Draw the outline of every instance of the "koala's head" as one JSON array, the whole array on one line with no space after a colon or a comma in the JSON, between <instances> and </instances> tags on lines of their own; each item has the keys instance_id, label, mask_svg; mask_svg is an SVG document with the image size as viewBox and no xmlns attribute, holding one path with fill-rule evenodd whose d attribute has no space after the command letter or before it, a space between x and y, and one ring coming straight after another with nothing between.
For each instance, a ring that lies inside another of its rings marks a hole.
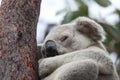
<instances>
[{"instance_id":1,"label":"koala's head","mask_svg":"<svg viewBox=\"0 0 120 80\"><path fill-rule=\"evenodd\" d=\"M104 31L102 27L94 21L88 18L84 17L80 17L74 22L76 23L70 23L61 25L57 27L49 33L45 39L43 45L42 43L42 48L41 50L42 54L46 56L46 57L50 57L63 54L71 52L78 50L84 49L90 46L103 40L104 38Z\"/></svg>"}]
</instances>

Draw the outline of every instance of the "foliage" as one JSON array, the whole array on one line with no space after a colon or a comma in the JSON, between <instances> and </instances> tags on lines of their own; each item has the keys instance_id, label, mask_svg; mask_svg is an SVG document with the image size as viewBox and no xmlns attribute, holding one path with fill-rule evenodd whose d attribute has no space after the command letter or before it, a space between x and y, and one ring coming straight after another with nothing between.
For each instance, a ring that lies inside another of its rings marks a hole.
<instances>
[{"instance_id":1,"label":"foliage","mask_svg":"<svg viewBox=\"0 0 120 80\"><path fill-rule=\"evenodd\" d=\"M99 22L99 19L97 22L102 25L106 32L106 40L103 42L110 53L115 52L118 56L119 57L115 60L119 63L117 64L116 64L119 72L120 74L120 66L119 68L120 64L120 57L119 59L120 55L120 20L119 20L115 26L112 26L104 22L105 23ZM62 23L67 23L80 16L85 16L90 17L89 14L88 5L84 2L86 1L80 0L73 0L77 3L76 5L78 6L78 10L77 11L67 10L62 11L66 13L64 17L64 18L61 23L64 24ZM94 0L96 3L104 8L109 7L107 6L111 5L111 2L108 0ZM113 12L116 13L118 16L119 14L119 19L120 17L120 10L117 9Z\"/></svg>"},{"instance_id":2,"label":"foliage","mask_svg":"<svg viewBox=\"0 0 120 80\"><path fill-rule=\"evenodd\" d=\"M95 0L98 4L104 7L106 7L110 5L112 3L108 0Z\"/></svg>"},{"instance_id":3,"label":"foliage","mask_svg":"<svg viewBox=\"0 0 120 80\"><path fill-rule=\"evenodd\" d=\"M82 5L80 6L78 11L68 11L64 17L63 21L61 22L63 23L67 23L71 21L79 16L87 16L88 14L88 7L86 5Z\"/></svg>"}]
</instances>

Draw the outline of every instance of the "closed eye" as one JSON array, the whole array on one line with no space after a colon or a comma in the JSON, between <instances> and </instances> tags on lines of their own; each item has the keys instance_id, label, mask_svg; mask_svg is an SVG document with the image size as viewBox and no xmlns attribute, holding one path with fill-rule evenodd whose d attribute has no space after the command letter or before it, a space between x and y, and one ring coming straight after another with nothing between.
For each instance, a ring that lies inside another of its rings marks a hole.
<instances>
[{"instance_id":1,"label":"closed eye","mask_svg":"<svg viewBox=\"0 0 120 80\"><path fill-rule=\"evenodd\" d=\"M68 38L68 37L69 36L64 36L60 39L62 43L64 41Z\"/></svg>"}]
</instances>

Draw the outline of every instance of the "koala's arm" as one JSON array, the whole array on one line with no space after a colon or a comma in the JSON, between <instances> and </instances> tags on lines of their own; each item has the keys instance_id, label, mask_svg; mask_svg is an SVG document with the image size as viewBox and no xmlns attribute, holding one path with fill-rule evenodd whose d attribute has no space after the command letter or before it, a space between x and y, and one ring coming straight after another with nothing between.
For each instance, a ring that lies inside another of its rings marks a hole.
<instances>
[{"instance_id":1,"label":"koala's arm","mask_svg":"<svg viewBox=\"0 0 120 80\"><path fill-rule=\"evenodd\" d=\"M99 73L102 74L112 74L114 70L112 61L111 61L107 55L104 54L106 54L105 51L101 50L99 50L94 48L92 49L76 51L71 53L66 54L53 57L43 59L39 64L39 68L40 72L39 70L41 76L46 75L46 76L50 74L55 70L61 66L67 63L69 63L73 61L82 61L87 60L87 61L91 60L95 61L96 65L98 65Z\"/></svg>"},{"instance_id":2,"label":"koala's arm","mask_svg":"<svg viewBox=\"0 0 120 80\"><path fill-rule=\"evenodd\" d=\"M104 74L112 74L114 70L113 62L112 61L107 54L107 52L104 52L106 51L96 49L96 51L94 48L90 50L88 49L89 50L84 50L78 51L71 53L59 56L54 57L54 59L56 62L54 63L56 63L60 66L73 61L80 61L89 60L87 61L91 60L95 61L96 65L98 65L99 73ZM56 68L58 67L57 65Z\"/></svg>"}]
</instances>

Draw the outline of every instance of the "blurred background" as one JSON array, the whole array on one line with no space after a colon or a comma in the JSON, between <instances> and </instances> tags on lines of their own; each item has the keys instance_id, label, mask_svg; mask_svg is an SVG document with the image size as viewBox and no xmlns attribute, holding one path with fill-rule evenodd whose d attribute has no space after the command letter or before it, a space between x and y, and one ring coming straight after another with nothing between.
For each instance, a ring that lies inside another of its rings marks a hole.
<instances>
[{"instance_id":1,"label":"blurred background","mask_svg":"<svg viewBox=\"0 0 120 80\"><path fill-rule=\"evenodd\" d=\"M45 37L49 32L50 30L60 24L68 23L76 18L80 16L86 16L90 18L91 18L97 22L102 25L106 32L106 40L103 42L110 54L111 59L112 59L115 64L117 68L117 70L120 76L120 0L59 0L61 1L55 0L42 0L41 9L39 20L37 28L37 42L38 44L42 43Z\"/></svg>"},{"instance_id":2,"label":"blurred background","mask_svg":"<svg viewBox=\"0 0 120 80\"><path fill-rule=\"evenodd\" d=\"M49 32L51 30L55 27L60 24L68 23L76 18L80 16L85 16L91 18L97 22L102 25L106 32L106 40L103 42L110 54L111 59L112 59L116 66L120 77L120 0L58 0L42 0L41 6L41 10L39 19L37 27L37 38L36 36L37 42L38 44L42 43L45 37ZM1 3L1 0L0 1Z\"/></svg>"}]
</instances>

